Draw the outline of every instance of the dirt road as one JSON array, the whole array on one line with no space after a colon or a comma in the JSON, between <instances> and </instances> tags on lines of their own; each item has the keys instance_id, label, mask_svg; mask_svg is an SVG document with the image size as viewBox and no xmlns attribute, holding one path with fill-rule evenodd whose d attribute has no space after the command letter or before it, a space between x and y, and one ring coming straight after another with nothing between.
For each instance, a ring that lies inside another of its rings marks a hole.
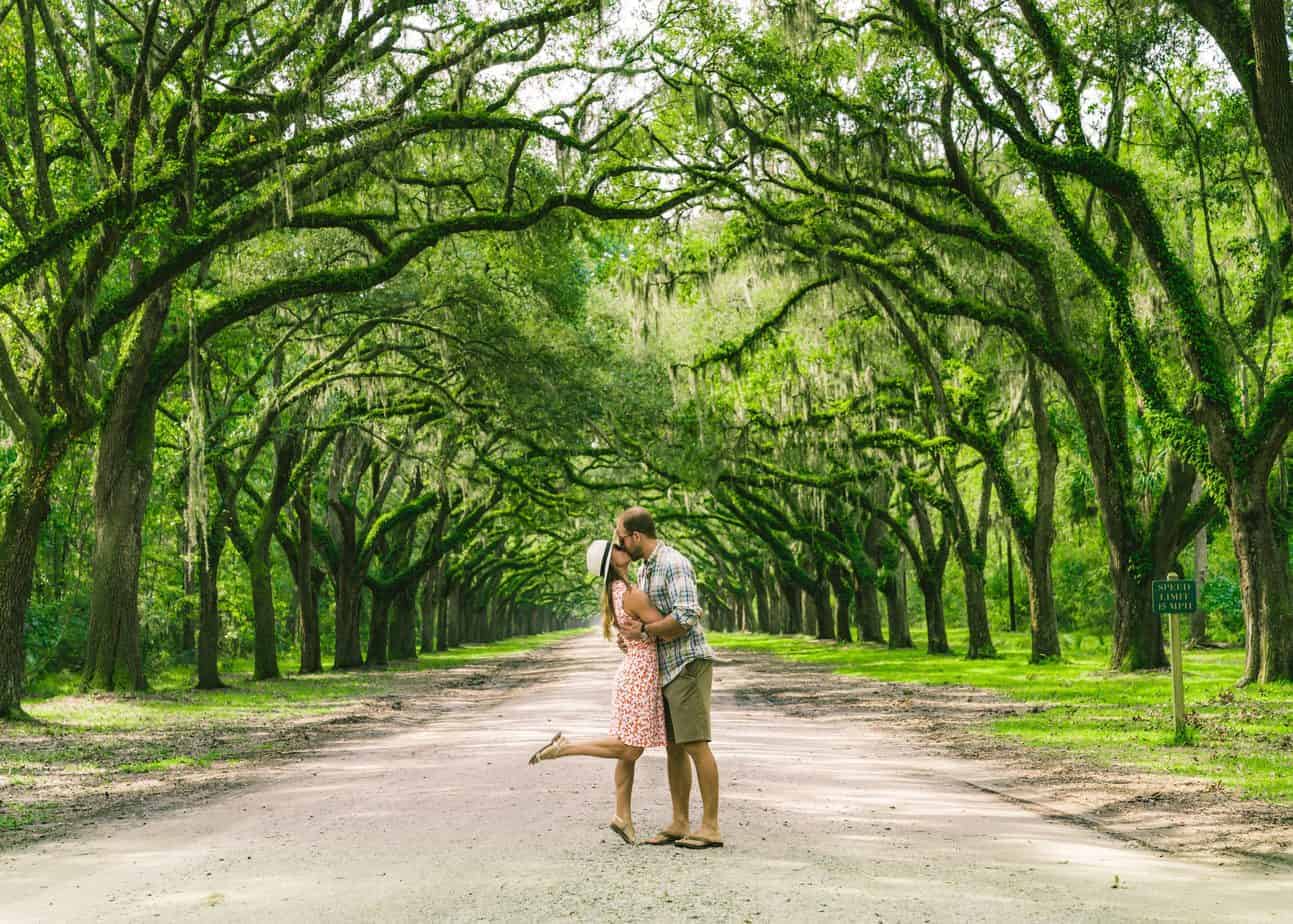
<instances>
[{"instance_id":1,"label":"dirt road","mask_svg":"<svg viewBox=\"0 0 1293 924\"><path fill-rule=\"evenodd\" d=\"M738 704L735 691L750 680L738 664L716 670L714 749L722 770L724 850L625 847L605 827L611 807L611 765L577 758L528 767L525 757L559 728L574 738L603 734L617 652L590 634L546 651L548 680L514 690L497 703L469 705L412 730L335 745L323 756L278 768L266 782L163 816L98 824L80 836L0 857L0 921L416 921L681 920L722 921L1292 921L1293 874L1169 860L1092 831L1047 819L965 785L976 769L967 762L931 756L862 723L791 717L764 706ZM635 821L646 834L668 817L663 757L652 751L639 764Z\"/></svg>"}]
</instances>

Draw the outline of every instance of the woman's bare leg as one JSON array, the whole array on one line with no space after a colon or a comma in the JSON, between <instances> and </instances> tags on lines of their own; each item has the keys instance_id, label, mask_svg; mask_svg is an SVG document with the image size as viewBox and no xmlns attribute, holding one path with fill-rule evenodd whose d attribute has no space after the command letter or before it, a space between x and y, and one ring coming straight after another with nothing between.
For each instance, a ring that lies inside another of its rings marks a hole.
<instances>
[{"instance_id":1,"label":"woman's bare leg","mask_svg":"<svg viewBox=\"0 0 1293 924\"><path fill-rule=\"evenodd\" d=\"M617 760L615 771L616 805L615 816L622 822L631 826L632 814L632 795L635 773L636 757Z\"/></svg>"},{"instance_id":2,"label":"woman's bare leg","mask_svg":"<svg viewBox=\"0 0 1293 924\"><path fill-rule=\"evenodd\" d=\"M618 760L636 760L643 750L624 744L620 739L612 737L582 741L570 742L561 747L559 753L554 757L585 756Z\"/></svg>"}]
</instances>

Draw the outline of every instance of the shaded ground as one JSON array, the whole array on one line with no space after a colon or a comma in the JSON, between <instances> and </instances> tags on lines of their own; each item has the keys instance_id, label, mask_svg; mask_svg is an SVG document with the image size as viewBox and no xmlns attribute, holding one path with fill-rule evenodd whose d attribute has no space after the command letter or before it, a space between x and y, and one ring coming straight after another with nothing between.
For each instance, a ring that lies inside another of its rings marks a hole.
<instances>
[{"instance_id":1,"label":"shaded ground","mask_svg":"<svg viewBox=\"0 0 1293 924\"><path fill-rule=\"evenodd\" d=\"M532 654L485 658L457 668L319 675L237 686L215 693L180 690L134 698L107 696L61 697L57 703L58 720L15 724L0 728L0 851L65 834L96 818L131 818L145 812L185 805L259 778L265 768L313 754L337 741L420 725L433 716L501 697L514 687L540 682L544 676Z\"/></svg>"},{"instance_id":2,"label":"shaded ground","mask_svg":"<svg viewBox=\"0 0 1293 924\"><path fill-rule=\"evenodd\" d=\"M767 665L742 660L716 669L714 748L723 772L725 849L698 853L622 845L605 828L611 806L611 766L578 758L528 767L526 755L558 729L579 737L604 734L616 652L591 634L563 644L526 663L508 693L439 710L394 733L336 741L325 754L265 768L259 782L182 811L104 822L77 836L0 856L0 920L136 920L415 921L604 920L631 916L664 920L775 921L817 919L906 921L1284 921L1291 874L1249 863L1231 867L1167 858L1083 827L1056 821L972 786L984 764L930 752L883 721L791 714L815 706L792 702L798 682L776 685ZM668 815L663 757L652 750L639 765L635 819L647 833Z\"/></svg>"},{"instance_id":3,"label":"shaded ground","mask_svg":"<svg viewBox=\"0 0 1293 924\"><path fill-rule=\"evenodd\" d=\"M1021 745L1007 738L988 734L990 723L1003 718L1045 712L1046 705L1021 703L975 687L888 682L834 673L827 667L792 662L759 653L741 651L725 653L751 680L736 693L738 702L771 704L790 716L864 721L869 727L886 729L924 751L973 760L973 771L965 773L965 782L1053 817L1100 830L1133 843L1186 856L1256 860L1280 866L1293 866L1293 807L1241 799L1218 783L1091 760L1090 756L1061 749Z\"/></svg>"}]
</instances>

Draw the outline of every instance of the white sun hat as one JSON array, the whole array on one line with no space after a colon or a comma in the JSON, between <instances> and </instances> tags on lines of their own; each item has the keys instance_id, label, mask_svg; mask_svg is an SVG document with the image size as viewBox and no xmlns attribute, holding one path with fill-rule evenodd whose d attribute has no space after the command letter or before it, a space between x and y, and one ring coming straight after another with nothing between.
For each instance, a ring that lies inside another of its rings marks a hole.
<instances>
[{"instance_id":1,"label":"white sun hat","mask_svg":"<svg viewBox=\"0 0 1293 924\"><path fill-rule=\"evenodd\" d=\"M590 543L586 551L586 566L589 572L605 581L609 570L611 555L612 544L609 540L599 539Z\"/></svg>"}]
</instances>

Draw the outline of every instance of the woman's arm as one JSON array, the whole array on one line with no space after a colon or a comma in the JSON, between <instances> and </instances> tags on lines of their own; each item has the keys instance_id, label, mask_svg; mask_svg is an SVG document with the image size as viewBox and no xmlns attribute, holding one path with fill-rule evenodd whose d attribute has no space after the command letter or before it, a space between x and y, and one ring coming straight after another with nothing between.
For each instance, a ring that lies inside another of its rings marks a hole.
<instances>
[{"instance_id":1,"label":"woman's arm","mask_svg":"<svg viewBox=\"0 0 1293 924\"><path fill-rule=\"evenodd\" d=\"M644 592L635 587L629 587L623 598L623 606L626 612L644 624L648 624L660 621L665 618L654 606Z\"/></svg>"}]
</instances>

